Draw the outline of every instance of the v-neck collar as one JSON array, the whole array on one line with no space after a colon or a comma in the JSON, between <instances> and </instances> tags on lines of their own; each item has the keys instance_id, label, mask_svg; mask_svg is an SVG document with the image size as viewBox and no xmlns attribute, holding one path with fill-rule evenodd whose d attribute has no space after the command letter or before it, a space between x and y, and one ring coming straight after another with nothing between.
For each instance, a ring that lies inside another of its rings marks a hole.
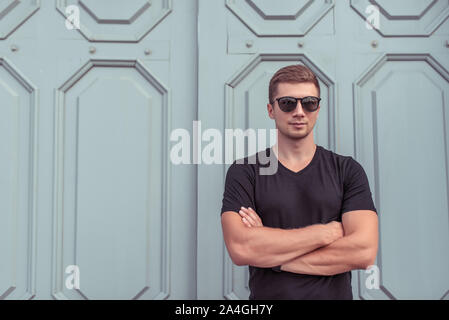
<instances>
[{"instance_id":1,"label":"v-neck collar","mask_svg":"<svg viewBox=\"0 0 449 320\"><path fill-rule=\"evenodd\" d=\"M318 154L321 150L321 147L318 145L316 145L316 149L311 161L307 164L307 166L297 172L291 170L284 166L279 160L274 152L273 151L271 146L269 149L271 155L272 152L272 155L276 158L278 163L278 167L285 172L286 172L291 175L296 176L302 175L305 172L310 168L317 162L318 158Z\"/></svg>"}]
</instances>

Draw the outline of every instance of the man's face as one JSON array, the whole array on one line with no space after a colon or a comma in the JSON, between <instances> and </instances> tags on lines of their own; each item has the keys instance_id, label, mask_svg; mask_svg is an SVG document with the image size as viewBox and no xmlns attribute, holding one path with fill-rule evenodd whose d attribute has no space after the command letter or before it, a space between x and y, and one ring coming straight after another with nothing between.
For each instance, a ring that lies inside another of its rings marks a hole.
<instances>
[{"instance_id":1,"label":"man's face","mask_svg":"<svg viewBox=\"0 0 449 320\"><path fill-rule=\"evenodd\" d=\"M270 118L275 120L276 126L280 134L288 138L296 140L305 138L311 134L316 122L320 108L313 112L309 112L302 108L299 99L296 108L296 109L290 112L285 112L280 109L277 101L267 105L268 112ZM277 89L274 99L287 96L291 97L300 98L311 96L318 97L318 91L313 83L306 82L304 83L279 83ZM295 123L299 123L303 125L295 125Z\"/></svg>"}]
</instances>

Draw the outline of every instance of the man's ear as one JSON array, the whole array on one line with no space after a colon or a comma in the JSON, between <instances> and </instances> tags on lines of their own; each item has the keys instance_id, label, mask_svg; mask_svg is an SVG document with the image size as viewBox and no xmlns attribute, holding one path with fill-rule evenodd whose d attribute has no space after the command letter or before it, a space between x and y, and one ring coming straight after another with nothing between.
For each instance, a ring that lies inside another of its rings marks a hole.
<instances>
[{"instance_id":1,"label":"man's ear","mask_svg":"<svg viewBox=\"0 0 449 320\"><path fill-rule=\"evenodd\" d=\"M269 102L267 105L267 109L269 117L272 119L274 119L273 111L273 107Z\"/></svg>"}]
</instances>

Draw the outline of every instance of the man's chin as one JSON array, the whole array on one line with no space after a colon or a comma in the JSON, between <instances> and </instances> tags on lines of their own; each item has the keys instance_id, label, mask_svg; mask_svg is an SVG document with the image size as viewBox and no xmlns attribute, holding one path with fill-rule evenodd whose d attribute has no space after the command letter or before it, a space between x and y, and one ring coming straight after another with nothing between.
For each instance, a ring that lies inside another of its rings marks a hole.
<instances>
[{"instance_id":1,"label":"man's chin","mask_svg":"<svg viewBox=\"0 0 449 320\"><path fill-rule=\"evenodd\" d=\"M290 130L288 129L284 131L285 130L280 130L278 127L278 133L288 139L293 140L300 140L305 138L313 131L299 130Z\"/></svg>"},{"instance_id":2,"label":"man's chin","mask_svg":"<svg viewBox=\"0 0 449 320\"><path fill-rule=\"evenodd\" d=\"M297 140L306 138L310 133L305 131L303 132L288 132L287 137L291 139Z\"/></svg>"}]
</instances>

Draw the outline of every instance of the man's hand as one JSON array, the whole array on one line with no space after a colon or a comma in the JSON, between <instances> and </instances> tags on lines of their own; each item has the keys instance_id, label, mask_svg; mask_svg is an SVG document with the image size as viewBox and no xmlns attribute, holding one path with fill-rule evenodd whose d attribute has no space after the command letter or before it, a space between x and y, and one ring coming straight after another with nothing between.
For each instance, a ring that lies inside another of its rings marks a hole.
<instances>
[{"instance_id":1,"label":"man's hand","mask_svg":"<svg viewBox=\"0 0 449 320\"><path fill-rule=\"evenodd\" d=\"M341 223L337 221L332 221L328 223L323 225L326 229L327 233L325 234L327 238L326 237L326 242L331 243L343 237L344 235L344 229L342 223Z\"/></svg>"},{"instance_id":2,"label":"man's hand","mask_svg":"<svg viewBox=\"0 0 449 320\"><path fill-rule=\"evenodd\" d=\"M263 227L262 221L259 216L252 208L248 207L249 208L241 207L241 209L239 212L240 215L244 224L248 227Z\"/></svg>"}]
</instances>

